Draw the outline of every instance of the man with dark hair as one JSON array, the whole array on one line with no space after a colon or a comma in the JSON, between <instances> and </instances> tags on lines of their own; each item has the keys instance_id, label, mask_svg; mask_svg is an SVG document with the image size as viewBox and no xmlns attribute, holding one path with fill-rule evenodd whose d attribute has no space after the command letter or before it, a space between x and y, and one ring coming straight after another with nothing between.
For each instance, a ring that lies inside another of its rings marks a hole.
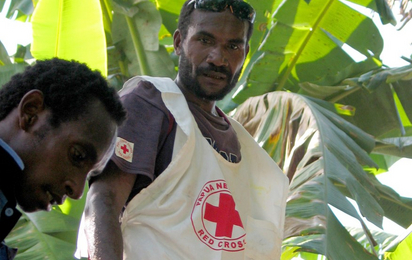
<instances>
[{"instance_id":1,"label":"man with dark hair","mask_svg":"<svg viewBox=\"0 0 412 260\"><path fill-rule=\"evenodd\" d=\"M191 0L185 2L180 15L178 28L174 34L175 53L180 56L178 75L174 82L168 78L136 77L126 82L120 94L129 116L124 126L119 129L115 153L102 174L92 179L82 223L88 248L81 248L86 244L80 232L78 244L80 254L94 260L105 259L279 259L283 230L288 181L277 165L256 143L241 125L228 117L214 103L230 92L236 84L249 49L248 41L251 35L255 14L251 5L239 0Z\"/></svg>"},{"instance_id":2,"label":"man with dark hair","mask_svg":"<svg viewBox=\"0 0 412 260\"><path fill-rule=\"evenodd\" d=\"M0 90L0 172L0 242L4 239L15 225L21 214L16 207L28 212L40 210L51 210L52 205L62 204L66 198L79 199L82 195L86 178L89 172L97 173L102 170L113 152L118 127L125 119L126 113L115 90L108 87L107 83L100 73L91 71L86 65L73 61L67 61L55 58L50 60L38 61L35 65L27 67L23 73L16 74ZM0 249L0 260L12 259L16 251L8 248L2 243Z\"/></svg>"}]
</instances>

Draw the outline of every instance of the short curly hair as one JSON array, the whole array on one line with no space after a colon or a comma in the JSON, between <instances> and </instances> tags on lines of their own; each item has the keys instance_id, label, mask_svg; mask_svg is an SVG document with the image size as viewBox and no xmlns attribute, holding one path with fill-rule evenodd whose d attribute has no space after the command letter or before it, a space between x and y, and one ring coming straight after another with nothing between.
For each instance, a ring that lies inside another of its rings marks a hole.
<instances>
[{"instance_id":1,"label":"short curly hair","mask_svg":"<svg viewBox=\"0 0 412 260\"><path fill-rule=\"evenodd\" d=\"M193 0L187 0L183 5L183 6L180 13L178 21L178 30L179 30L183 40L186 38L188 32L188 28L191 22L191 15L194 10L194 4L188 4ZM247 41L249 41L252 35L253 31L253 26L254 24L248 21L249 26L248 28L247 37ZM243 1L241 0L232 0L235 1Z\"/></svg>"},{"instance_id":2,"label":"short curly hair","mask_svg":"<svg viewBox=\"0 0 412 260\"><path fill-rule=\"evenodd\" d=\"M52 127L58 127L61 123L76 120L87 111L88 105L95 100L100 100L111 117L120 126L126 117L126 113L114 88L109 87L107 82L98 71L93 71L86 65L73 60L69 61L57 58L47 60L37 61L35 65L27 67L24 72L14 75L9 82L4 85L0 90L0 121L4 119L13 109L17 107L24 95L35 88L43 92L45 107L51 110L51 117L48 119Z\"/></svg>"}]
</instances>

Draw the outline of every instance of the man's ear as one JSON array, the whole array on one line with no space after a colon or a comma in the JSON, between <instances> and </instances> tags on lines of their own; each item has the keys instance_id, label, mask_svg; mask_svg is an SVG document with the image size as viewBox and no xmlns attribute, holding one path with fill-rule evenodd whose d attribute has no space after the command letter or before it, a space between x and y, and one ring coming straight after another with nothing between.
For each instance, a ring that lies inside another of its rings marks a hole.
<instances>
[{"instance_id":1,"label":"man's ear","mask_svg":"<svg viewBox=\"0 0 412 260\"><path fill-rule=\"evenodd\" d=\"M26 131L38 120L38 114L44 110L44 94L39 90L35 89L26 93L21 100L18 106L19 116L19 124L20 128Z\"/></svg>"},{"instance_id":2,"label":"man's ear","mask_svg":"<svg viewBox=\"0 0 412 260\"><path fill-rule=\"evenodd\" d=\"M180 55L181 53L181 47L182 41L181 34L179 30L176 30L174 33L173 37L174 43L174 47L176 55Z\"/></svg>"},{"instance_id":3,"label":"man's ear","mask_svg":"<svg viewBox=\"0 0 412 260\"><path fill-rule=\"evenodd\" d=\"M248 43L246 46L245 58L247 55L248 55L250 47Z\"/></svg>"}]
</instances>

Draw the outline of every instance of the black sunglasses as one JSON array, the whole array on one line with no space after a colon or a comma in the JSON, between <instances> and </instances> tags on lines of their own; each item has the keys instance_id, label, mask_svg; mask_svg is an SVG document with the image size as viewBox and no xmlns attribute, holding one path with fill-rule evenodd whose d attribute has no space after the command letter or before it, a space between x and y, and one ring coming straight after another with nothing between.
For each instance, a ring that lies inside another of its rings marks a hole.
<instances>
[{"instance_id":1,"label":"black sunglasses","mask_svg":"<svg viewBox=\"0 0 412 260\"><path fill-rule=\"evenodd\" d=\"M194 3L194 8L197 9L215 12L220 12L225 10L228 6L230 10L238 19L245 20L253 24L256 15L254 9L247 3L242 1L226 0L191 0L187 5Z\"/></svg>"}]
</instances>

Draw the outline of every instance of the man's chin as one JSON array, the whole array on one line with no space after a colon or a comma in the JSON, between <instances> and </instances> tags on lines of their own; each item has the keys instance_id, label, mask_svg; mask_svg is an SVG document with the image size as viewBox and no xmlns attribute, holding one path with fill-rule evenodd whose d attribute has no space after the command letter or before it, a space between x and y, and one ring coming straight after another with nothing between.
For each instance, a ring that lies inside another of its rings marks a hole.
<instances>
[{"instance_id":1,"label":"man's chin","mask_svg":"<svg viewBox=\"0 0 412 260\"><path fill-rule=\"evenodd\" d=\"M212 93L208 94L202 93L203 94L202 98L209 101L218 101L223 99L230 91L225 90L217 93Z\"/></svg>"},{"instance_id":2,"label":"man's chin","mask_svg":"<svg viewBox=\"0 0 412 260\"><path fill-rule=\"evenodd\" d=\"M27 213L30 213L40 211L50 211L51 207L50 205L38 205L34 203L21 203L23 204L18 203L19 208L23 211Z\"/></svg>"},{"instance_id":3,"label":"man's chin","mask_svg":"<svg viewBox=\"0 0 412 260\"><path fill-rule=\"evenodd\" d=\"M26 207L28 206L23 206L19 204L19 208L23 211L27 213L30 213L38 211L38 209L36 208L30 207L32 206Z\"/></svg>"}]
</instances>

